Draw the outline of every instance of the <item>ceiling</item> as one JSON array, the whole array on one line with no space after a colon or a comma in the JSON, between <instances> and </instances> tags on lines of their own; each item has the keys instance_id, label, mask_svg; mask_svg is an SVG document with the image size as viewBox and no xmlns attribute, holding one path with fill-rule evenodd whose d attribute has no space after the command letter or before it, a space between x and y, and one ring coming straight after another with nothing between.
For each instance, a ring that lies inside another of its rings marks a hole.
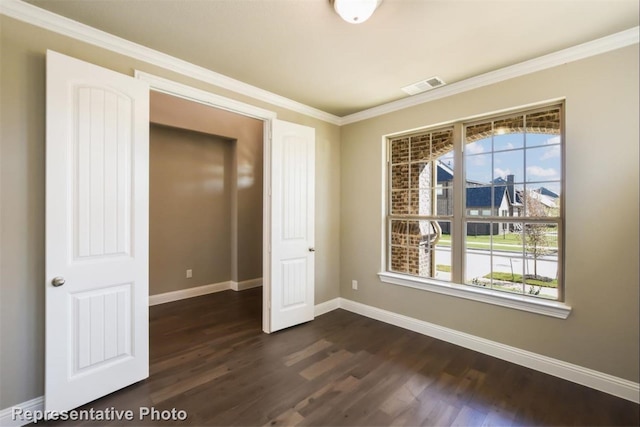
<instances>
[{"instance_id":1,"label":"ceiling","mask_svg":"<svg viewBox=\"0 0 640 427\"><path fill-rule=\"evenodd\" d=\"M343 116L406 97L401 87L436 75L449 84L638 26L640 1L629 0L384 0L370 20L357 26L340 20L329 0L26 0L32 4L112 34L338 116Z\"/></svg>"}]
</instances>

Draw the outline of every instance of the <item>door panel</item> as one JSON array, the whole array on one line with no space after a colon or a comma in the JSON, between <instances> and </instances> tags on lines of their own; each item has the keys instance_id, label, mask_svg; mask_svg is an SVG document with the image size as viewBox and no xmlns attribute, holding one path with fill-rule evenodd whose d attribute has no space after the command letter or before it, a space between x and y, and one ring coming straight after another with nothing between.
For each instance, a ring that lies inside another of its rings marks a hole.
<instances>
[{"instance_id":1,"label":"door panel","mask_svg":"<svg viewBox=\"0 0 640 427\"><path fill-rule=\"evenodd\" d=\"M45 401L47 410L69 410L148 377L148 88L147 83L50 51L47 56L46 252L46 314ZM60 278L54 287L54 278Z\"/></svg>"},{"instance_id":2,"label":"door panel","mask_svg":"<svg viewBox=\"0 0 640 427\"><path fill-rule=\"evenodd\" d=\"M272 243L271 266L271 307L270 320L271 332L314 319L314 253L315 147L315 129L274 119L272 136L271 170L272 176L272 228L271 233Z\"/></svg>"}]
</instances>

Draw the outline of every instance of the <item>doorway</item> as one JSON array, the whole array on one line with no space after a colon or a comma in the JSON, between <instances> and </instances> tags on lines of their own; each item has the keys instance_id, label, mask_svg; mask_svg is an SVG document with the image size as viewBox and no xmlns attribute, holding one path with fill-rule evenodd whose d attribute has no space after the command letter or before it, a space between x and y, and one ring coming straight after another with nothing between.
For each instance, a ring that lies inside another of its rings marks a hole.
<instances>
[{"instance_id":1,"label":"doorway","mask_svg":"<svg viewBox=\"0 0 640 427\"><path fill-rule=\"evenodd\" d=\"M263 183L263 121L163 93L150 92L150 304L166 302L228 289L241 290L262 285Z\"/></svg>"},{"instance_id":2,"label":"doorway","mask_svg":"<svg viewBox=\"0 0 640 427\"><path fill-rule=\"evenodd\" d=\"M263 330L268 333L314 319L314 212L315 130L302 125L276 120L274 113L152 76L146 82L48 50L47 54L46 265L46 308L45 383L46 409L60 411L71 409L149 376L148 350L149 206L149 91L162 92L240 113L261 120L264 129L263 218L262 246L263 250Z\"/></svg>"}]
</instances>

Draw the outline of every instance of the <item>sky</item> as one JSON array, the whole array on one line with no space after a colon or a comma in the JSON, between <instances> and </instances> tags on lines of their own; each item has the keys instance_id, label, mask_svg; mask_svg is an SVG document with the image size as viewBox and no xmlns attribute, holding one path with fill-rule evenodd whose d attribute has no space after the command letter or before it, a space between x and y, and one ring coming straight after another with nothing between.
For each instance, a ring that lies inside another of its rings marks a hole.
<instances>
[{"instance_id":1,"label":"sky","mask_svg":"<svg viewBox=\"0 0 640 427\"><path fill-rule=\"evenodd\" d=\"M492 154L492 139L487 138L465 145L465 172L467 181L490 184L494 180L498 178L506 179L507 175L513 174L517 188L523 188L526 182L527 187L535 188L544 187L560 195L561 163L561 153L560 136L555 135L524 133L496 135L493 140L494 150ZM451 152L439 157L443 163L453 166L453 153Z\"/></svg>"}]
</instances>

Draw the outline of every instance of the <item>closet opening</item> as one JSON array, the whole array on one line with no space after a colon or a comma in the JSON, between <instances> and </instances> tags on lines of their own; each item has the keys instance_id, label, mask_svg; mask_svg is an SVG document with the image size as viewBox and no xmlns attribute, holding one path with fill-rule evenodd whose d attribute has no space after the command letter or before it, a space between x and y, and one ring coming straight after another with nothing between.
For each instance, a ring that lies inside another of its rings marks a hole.
<instances>
[{"instance_id":1,"label":"closet opening","mask_svg":"<svg viewBox=\"0 0 640 427\"><path fill-rule=\"evenodd\" d=\"M263 270L263 193L264 121L159 92L150 91L150 102L149 287L151 305L227 290L240 291L262 286Z\"/></svg>"}]
</instances>

